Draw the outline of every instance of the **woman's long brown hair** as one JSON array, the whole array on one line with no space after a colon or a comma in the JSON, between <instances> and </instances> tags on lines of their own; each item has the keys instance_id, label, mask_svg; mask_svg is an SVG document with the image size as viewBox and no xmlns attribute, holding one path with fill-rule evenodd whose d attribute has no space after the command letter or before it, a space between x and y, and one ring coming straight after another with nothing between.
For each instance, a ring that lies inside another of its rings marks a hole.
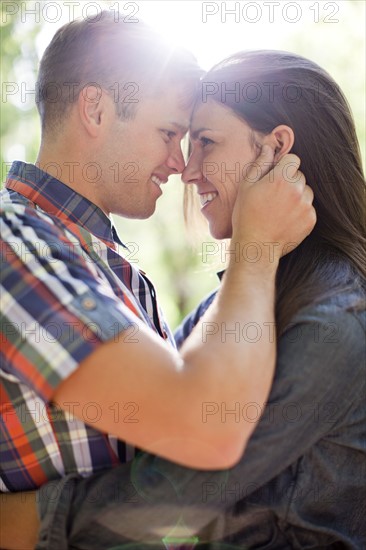
<instances>
[{"instance_id":1,"label":"woman's long brown hair","mask_svg":"<svg viewBox=\"0 0 366 550\"><path fill-rule=\"evenodd\" d=\"M359 147L354 124L348 103L339 87L329 74L313 62L295 54L276 51L249 51L236 54L220 63L207 73L202 82L202 90L210 93L209 97L229 107L255 131L268 135L277 125L286 124L294 130L295 142L291 152L299 156L301 160L301 169L315 194L314 204L317 214L317 223L312 233L293 251L281 259L277 279L276 315L277 319L277 334L281 335L292 318L302 307L319 302L331 295L348 296L346 301L348 309L365 307L366 256L366 217L365 184Z\"/></svg>"}]
</instances>

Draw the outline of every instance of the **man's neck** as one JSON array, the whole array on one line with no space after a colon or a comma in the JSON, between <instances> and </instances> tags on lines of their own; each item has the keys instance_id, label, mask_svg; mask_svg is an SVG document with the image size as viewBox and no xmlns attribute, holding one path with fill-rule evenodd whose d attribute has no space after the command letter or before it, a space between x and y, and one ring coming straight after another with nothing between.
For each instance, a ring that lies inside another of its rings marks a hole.
<instances>
[{"instance_id":1,"label":"man's neck","mask_svg":"<svg viewBox=\"0 0 366 550\"><path fill-rule=\"evenodd\" d=\"M87 162L78 151L72 151L67 147L58 146L57 148L47 146L42 143L36 162L37 167L49 174L92 202L95 205L100 207L98 199L92 187L85 179L84 174L84 168Z\"/></svg>"}]
</instances>

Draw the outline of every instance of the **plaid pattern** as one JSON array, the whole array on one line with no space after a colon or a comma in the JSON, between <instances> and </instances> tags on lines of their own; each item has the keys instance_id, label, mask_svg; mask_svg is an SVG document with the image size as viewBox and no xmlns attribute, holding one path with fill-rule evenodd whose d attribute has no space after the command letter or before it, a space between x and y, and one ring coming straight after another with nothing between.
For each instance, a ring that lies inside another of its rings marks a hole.
<instances>
[{"instance_id":1,"label":"plaid pattern","mask_svg":"<svg viewBox=\"0 0 366 550\"><path fill-rule=\"evenodd\" d=\"M134 325L137 316L174 346L174 341L157 305L154 287L145 275L123 258L126 248L119 240L110 221L99 208L64 184L30 164L15 162L10 170L5 189L1 193L2 214L1 219L1 356L0 491L32 490L51 480L73 472L86 476L131 458L134 450L113 436L100 433L91 426L100 412L97 404L90 404L91 423L87 425L73 417L72 411L60 411L51 401L55 388L76 369L79 363L105 341L117 337L120 331Z\"/></svg>"}]
</instances>

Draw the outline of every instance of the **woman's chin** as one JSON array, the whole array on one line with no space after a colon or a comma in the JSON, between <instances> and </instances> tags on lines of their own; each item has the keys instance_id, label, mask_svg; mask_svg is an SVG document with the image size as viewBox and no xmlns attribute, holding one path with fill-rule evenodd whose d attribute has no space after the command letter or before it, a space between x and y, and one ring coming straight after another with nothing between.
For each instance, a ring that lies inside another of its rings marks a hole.
<instances>
[{"instance_id":1,"label":"woman's chin","mask_svg":"<svg viewBox=\"0 0 366 550\"><path fill-rule=\"evenodd\" d=\"M210 222L209 227L211 236L215 239L218 240L230 239L232 236L232 229L231 225L229 226L221 226L213 223L211 224Z\"/></svg>"}]
</instances>

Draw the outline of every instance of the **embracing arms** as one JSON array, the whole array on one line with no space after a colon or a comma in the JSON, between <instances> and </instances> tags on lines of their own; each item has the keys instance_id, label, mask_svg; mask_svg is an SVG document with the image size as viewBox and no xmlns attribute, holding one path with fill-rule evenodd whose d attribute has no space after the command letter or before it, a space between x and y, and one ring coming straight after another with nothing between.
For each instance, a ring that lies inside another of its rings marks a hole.
<instances>
[{"instance_id":1,"label":"embracing arms","mask_svg":"<svg viewBox=\"0 0 366 550\"><path fill-rule=\"evenodd\" d=\"M255 184L241 187L233 215L233 233L232 244L239 243L239 247L254 242L261 247L262 255L257 262L248 262L243 254L232 254L219 294L178 354L140 322L136 325L138 330L133 342L126 342L122 332L117 339L106 342L84 360L74 372L60 384L54 395L54 401L65 410L70 401L75 402L73 414L88 423L84 412L88 403L97 402L104 414L92 425L97 429L114 434L129 443L187 466L210 469L230 467L240 458L255 425L228 424L219 420L208 423L202 421L203 402L224 403L227 409L233 408L238 400L264 402L269 392L275 366L275 338L264 338L253 344L243 339L230 345L226 345L222 333L237 323L243 328L247 323L274 323L274 299L275 277L279 258L289 241L298 243L308 235L315 223L315 214L312 204L312 192L305 184L304 176L297 170L299 163L296 157L288 155L268 174ZM137 423L115 422L112 404L121 401L136 404L138 408ZM202 337L205 322L220 328L208 339ZM257 163L266 167L273 153L266 148ZM292 181L285 181L284 172Z\"/></svg>"}]
</instances>

